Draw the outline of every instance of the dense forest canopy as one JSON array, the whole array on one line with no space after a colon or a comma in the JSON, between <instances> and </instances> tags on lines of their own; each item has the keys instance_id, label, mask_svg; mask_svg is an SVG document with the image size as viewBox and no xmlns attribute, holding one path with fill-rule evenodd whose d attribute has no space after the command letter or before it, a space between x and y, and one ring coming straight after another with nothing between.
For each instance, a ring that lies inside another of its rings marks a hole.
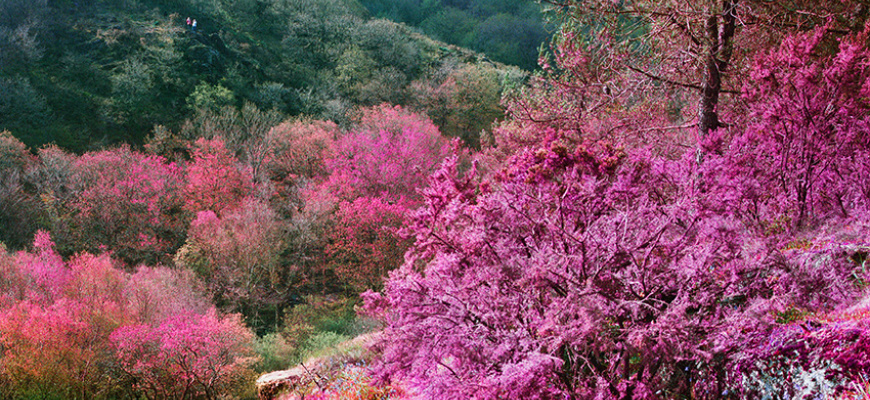
<instances>
[{"instance_id":1,"label":"dense forest canopy","mask_svg":"<svg viewBox=\"0 0 870 400\"><path fill-rule=\"evenodd\" d=\"M478 134L503 115L498 101L505 86L522 80L522 71L487 62L475 53L429 39L400 24L373 18L356 0L198 1L45 1L3 0L0 7L0 128L11 131L32 148L51 143L77 152L119 142L141 145L157 124L178 132L186 122L206 112L219 113L223 105L240 109L249 103L264 111L276 111L283 118L301 115L344 123L353 107L375 105L385 102L407 106L431 115L448 135L460 137L473 146L479 146ZM479 97L475 110L448 108L466 95ZM187 17L197 19L196 33L185 24Z\"/></svg>"}]
</instances>

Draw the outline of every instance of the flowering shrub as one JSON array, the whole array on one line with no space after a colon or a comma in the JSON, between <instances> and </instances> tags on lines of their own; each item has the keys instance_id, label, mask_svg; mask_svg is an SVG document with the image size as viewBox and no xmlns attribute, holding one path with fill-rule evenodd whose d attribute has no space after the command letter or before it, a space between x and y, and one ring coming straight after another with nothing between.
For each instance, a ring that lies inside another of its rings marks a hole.
<instances>
[{"instance_id":1,"label":"flowering shrub","mask_svg":"<svg viewBox=\"0 0 870 400\"><path fill-rule=\"evenodd\" d=\"M283 123L273 128L269 133L270 151L265 162L266 168L274 179L283 179L287 177L300 177L313 178L326 174L324 160L328 155L336 136L338 136L338 127L334 122L320 121L296 121Z\"/></svg>"},{"instance_id":2,"label":"flowering shrub","mask_svg":"<svg viewBox=\"0 0 870 400\"><path fill-rule=\"evenodd\" d=\"M323 180L327 174L326 161L334 146L334 142L339 133L338 127L335 123L322 121L297 121L282 123L271 130L266 139L271 145L264 162L264 168L276 188L272 197L273 208L287 215L295 215L304 205L300 190L307 182Z\"/></svg>"},{"instance_id":3,"label":"flowering shrub","mask_svg":"<svg viewBox=\"0 0 870 400\"><path fill-rule=\"evenodd\" d=\"M686 366L713 362L722 345L710 338L726 326L725 316L738 316L742 308L723 306L732 298L758 296L759 282L740 278L756 268L741 261L739 225L709 213L695 200L701 197L691 182L693 161L669 162L642 154L625 156L591 152L592 146L571 150L555 144L552 148L519 153L493 183L474 184L474 175L457 178L455 160L436 173L426 194L426 205L415 215L409 229L417 239L404 265L389 277L384 297L370 292L365 295L369 310L387 320L384 359L377 369L379 377L407 380L426 398L452 399L481 398L561 399L566 396L612 398L635 395L643 397L659 391L673 397L689 391L698 371L685 371Z\"/></svg>"},{"instance_id":4,"label":"flowering shrub","mask_svg":"<svg viewBox=\"0 0 870 400\"><path fill-rule=\"evenodd\" d=\"M416 239L402 266L390 275L383 293L364 292L367 312L386 321L383 359L374 367L377 379L409 381L424 399L717 398L729 394L764 396L765 386L791 385L797 394L843 392L841 379L857 379L867 369L862 320L815 330L782 325L814 312L824 313L850 303L864 293L868 276L864 263L870 241L863 219L868 210L864 181L868 127L865 107L868 64L864 34L843 39L837 55L817 58L814 52L825 29L786 40L782 48L759 58L758 93L747 90L754 123L732 140L723 129L699 139L700 156L632 143L621 151L613 148L613 140L593 140L608 125L556 126L555 122L573 120L533 106L528 130L538 136L510 147L514 152L495 176L460 175L453 159L432 176L423 205L406 228ZM760 377L761 386L748 385L742 393L727 371L741 364L743 376ZM772 335L783 340L769 357L760 342ZM566 68L585 68L578 54Z\"/></svg>"},{"instance_id":5,"label":"flowering shrub","mask_svg":"<svg viewBox=\"0 0 870 400\"><path fill-rule=\"evenodd\" d=\"M747 220L752 219L769 233L795 232L831 220L866 217L863 212L868 209L870 189L866 171L870 170L870 99L870 51L867 39L868 32L841 38L836 52L827 47L832 37L823 26L809 33L786 38L780 47L758 56L751 74L752 81L744 90L743 96L749 103L752 121L744 131L728 142L723 131L704 140L702 144L712 152L725 152L727 165L718 165L712 159L710 169L722 180L723 186L736 189L739 193L728 193L737 209Z\"/></svg>"},{"instance_id":6,"label":"flowering shrub","mask_svg":"<svg viewBox=\"0 0 870 400\"><path fill-rule=\"evenodd\" d=\"M739 221L721 215L704 205L713 200L695 186L697 164L691 156L681 161L668 161L633 152L621 158L594 155L582 147L572 152L558 146L520 153L494 182L475 184L471 176L458 179L454 163L434 175L432 186L426 190L426 206L416 213L409 229L417 238L405 262L387 281L384 295L369 292L364 294L369 312L385 319L384 359L376 368L378 378L408 380L428 399L515 398L560 399L566 396L610 398L696 395L714 398L729 385L724 368L745 342L747 332L766 332L787 303L808 310L854 299L862 288L848 282L842 269L811 268L799 258L788 259L745 230Z\"/></svg>"}]
</instances>

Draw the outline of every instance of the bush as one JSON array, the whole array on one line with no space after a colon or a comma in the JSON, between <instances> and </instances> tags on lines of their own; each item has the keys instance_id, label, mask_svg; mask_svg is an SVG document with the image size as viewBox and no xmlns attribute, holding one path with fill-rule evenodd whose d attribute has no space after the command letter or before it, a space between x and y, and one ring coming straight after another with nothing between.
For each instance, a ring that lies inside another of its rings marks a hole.
<instances>
[{"instance_id":1,"label":"bush","mask_svg":"<svg viewBox=\"0 0 870 400\"><path fill-rule=\"evenodd\" d=\"M255 341L254 348L255 352L258 356L259 360L255 368L258 371L265 372L288 369L298 362L299 349L290 344L280 333L274 332L265 335L259 338Z\"/></svg>"},{"instance_id":2,"label":"bush","mask_svg":"<svg viewBox=\"0 0 870 400\"><path fill-rule=\"evenodd\" d=\"M328 353L330 348L349 339L371 331L377 327L376 322L370 318L357 316L354 308L356 299L344 298L309 296L304 303L295 306L287 311L283 323L284 327L281 333L289 346L297 349L293 359L295 364L309 357L315 357Z\"/></svg>"},{"instance_id":3,"label":"bush","mask_svg":"<svg viewBox=\"0 0 870 400\"><path fill-rule=\"evenodd\" d=\"M300 350L300 360L303 360L311 358L321 357L327 354L339 344L350 340L350 337L336 333L332 331L323 331L315 334L307 338Z\"/></svg>"}]
</instances>

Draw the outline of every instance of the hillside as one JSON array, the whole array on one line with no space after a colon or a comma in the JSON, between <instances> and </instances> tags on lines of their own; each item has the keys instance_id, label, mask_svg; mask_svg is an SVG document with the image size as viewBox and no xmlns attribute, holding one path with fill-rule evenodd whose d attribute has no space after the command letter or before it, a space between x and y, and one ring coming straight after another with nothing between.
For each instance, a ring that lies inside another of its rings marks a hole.
<instances>
[{"instance_id":1,"label":"hillside","mask_svg":"<svg viewBox=\"0 0 870 400\"><path fill-rule=\"evenodd\" d=\"M414 26L433 38L481 52L495 60L529 70L537 69L539 46L550 38L552 32L556 30L556 26L548 26L542 16L543 7L539 2L528 0L359 0L373 15Z\"/></svg>"},{"instance_id":2,"label":"hillside","mask_svg":"<svg viewBox=\"0 0 870 400\"><path fill-rule=\"evenodd\" d=\"M348 111L385 102L403 105L428 113L445 133L465 139L476 147L478 133L504 114L498 103L505 82L522 80L522 71L485 60L484 56L422 36L404 25L372 17L356 0L236 1L205 2L196 0L174 1L149 0L120 2L100 1L41 1L9 0L0 8L0 130L8 130L32 148L51 142L79 152L114 143L142 144L157 124L178 133L185 121L205 112L220 113L224 105L241 109L247 102L264 111L274 111L276 120L302 115L345 123ZM468 98L464 91L476 96L475 110L447 108L452 98ZM184 24L187 17L197 19L198 27L194 33Z\"/></svg>"}]
</instances>

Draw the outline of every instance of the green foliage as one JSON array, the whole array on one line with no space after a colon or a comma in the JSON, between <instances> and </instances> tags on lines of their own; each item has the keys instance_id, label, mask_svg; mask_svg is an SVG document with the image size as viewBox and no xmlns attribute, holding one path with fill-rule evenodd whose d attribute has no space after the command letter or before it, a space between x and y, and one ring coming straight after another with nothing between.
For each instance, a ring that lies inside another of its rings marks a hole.
<instances>
[{"instance_id":1,"label":"green foliage","mask_svg":"<svg viewBox=\"0 0 870 400\"><path fill-rule=\"evenodd\" d=\"M330 331L325 331L314 334L306 339L300 352L300 360L303 360L322 356L330 353L330 350L342 343L350 340L350 337Z\"/></svg>"},{"instance_id":2,"label":"green foliage","mask_svg":"<svg viewBox=\"0 0 870 400\"><path fill-rule=\"evenodd\" d=\"M326 296L309 296L304 303L295 306L287 312L284 319L285 327L285 333L292 338L292 332L308 330L312 332L321 332L330 331L338 334L353 335L360 333L356 324L356 315L354 309L355 299Z\"/></svg>"},{"instance_id":3,"label":"green foliage","mask_svg":"<svg viewBox=\"0 0 870 400\"><path fill-rule=\"evenodd\" d=\"M425 82L415 82L413 86L413 101L419 109L425 110L445 136L461 138L470 148L481 148L481 131L489 131L494 123L502 119L505 113L500 101L507 90L521 84L526 75L520 71L495 67L486 64L468 65L446 64L438 74L445 76L440 80Z\"/></svg>"},{"instance_id":4,"label":"green foliage","mask_svg":"<svg viewBox=\"0 0 870 400\"><path fill-rule=\"evenodd\" d=\"M529 0L476 0L472 1L430 0L360 0L373 15L419 27L425 33L437 39L453 44L473 49L484 53L494 60L531 70L537 67L538 47L550 37L544 25L541 5Z\"/></svg>"},{"instance_id":5,"label":"green foliage","mask_svg":"<svg viewBox=\"0 0 870 400\"><path fill-rule=\"evenodd\" d=\"M408 89L410 82L432 80L446 58L460 54L463 63L478 63L476 55L429 40L405 25L374 18L357 0L219 0L55 1L6 0L0 6L0 130L8 130L32 148L53 142L66 149L81 152L119 143L141 145L157 124L183 134L186 121L200 120L202 113L221 114L224 107L250 103L258 109L274 111L279 121L298 114L341 123L348 121L347 113L358 106L371 106L385 102L409 106L414 96ZM395 3L405 16L419 21L443 9L439 1ZM476 24L461 24L462 45L474 45ZM187 17L198 19L197 33L191 32L184 22ZM432 29L445 33L460 25L448 23ZM471 13L467 5L453 9ZM470 22L484 16L468 14Z\"/></svg>"},{"instance_id":6,"label":"green foliage","mask_svg":"<svg viewBox=\"0 0 870 400\"><path fill-rule=\"evenodd\" d=\"M435 38L450 43L458 44L467 43L477 21L474 18L470 13L464 10L453 7L445 7L421 23L421 27L424 31L429 32Z\"/></svg>"},{"instance_id":7,"label":"green foliage","mask_svg":"<svg viewBox=\"0 0 870 400\"><path fill-rule=\"evenodd\" d=\"M339 297L323 296L308 296L304 303L296 305L287 312L284 319L284 327L281 333L284 342L283 346L293 349L293 356L285 359L295 364L308 358L321 356L328 353L339 344L361 334L371 331L377 327L377 323L366 317L357 316L355 309L356 299Z\"/></svg>"},{"instance_id":8,"label":"green foliage","mask_svg":"<svg viewBox=\"0 0 870 400\"><path fill-rule=\"evenodd\" d=\"M190 108L194 110L204 110L213 112L217 112L223 107L233 105L235 99L233 92L221 85L212 85L206 82L202 82L196 86L194 90L187 99L187 103Z\"/></svg>"},{"instance_id":9,"label":"green foliage","mask_svg":"<svg viewBox=\"0 0 870 400\"><path fill-rule=\"evenodd\" d=\"M45 98L33 87L28 79L19 77L15 78L0 78L0 130L19 131L36 131L39 126L49 120L51 113ZM40 137L24 136L23 139L32 144L39 141Z\"/></svg>"},{"instance_id":10,"label":"green foliage","mask_svg":"<svg viewBox=\"0 0 870 400\"><path fill-rule=\"evenodd\" d=\"M121 124L147 111L147 107L154 99L155 95L153 91L155 84L155 77L151 67L139 59L134 58L123 61L117 73L112 76L112 96L106 111L107 116Z\"/></svg>"},{"instance_id":11,"label":"green foliage","mask_svg":"<svg viewBox=\"0 0 870 400\"><path fill-rule=\"evenodd\" d=\"M775 315L776 315L775 322L778 324L788 324L805 319L808 315L812 314L809 311L792 306L782 311L776 312Z\"/></svg>"},{"instance_id":12,"label":"green foliage","mask_svg":"<svg viewBox=\"0 0 870 400\"><path fill-rule=\"evenodd\" d=\"M293 365L297 359L296 355L298 350L279 333L270 333L256 339L254 346L254 350L260 360L255 367L257 371L263 372L287 369Z\"/></svg>"}]
</instances>

